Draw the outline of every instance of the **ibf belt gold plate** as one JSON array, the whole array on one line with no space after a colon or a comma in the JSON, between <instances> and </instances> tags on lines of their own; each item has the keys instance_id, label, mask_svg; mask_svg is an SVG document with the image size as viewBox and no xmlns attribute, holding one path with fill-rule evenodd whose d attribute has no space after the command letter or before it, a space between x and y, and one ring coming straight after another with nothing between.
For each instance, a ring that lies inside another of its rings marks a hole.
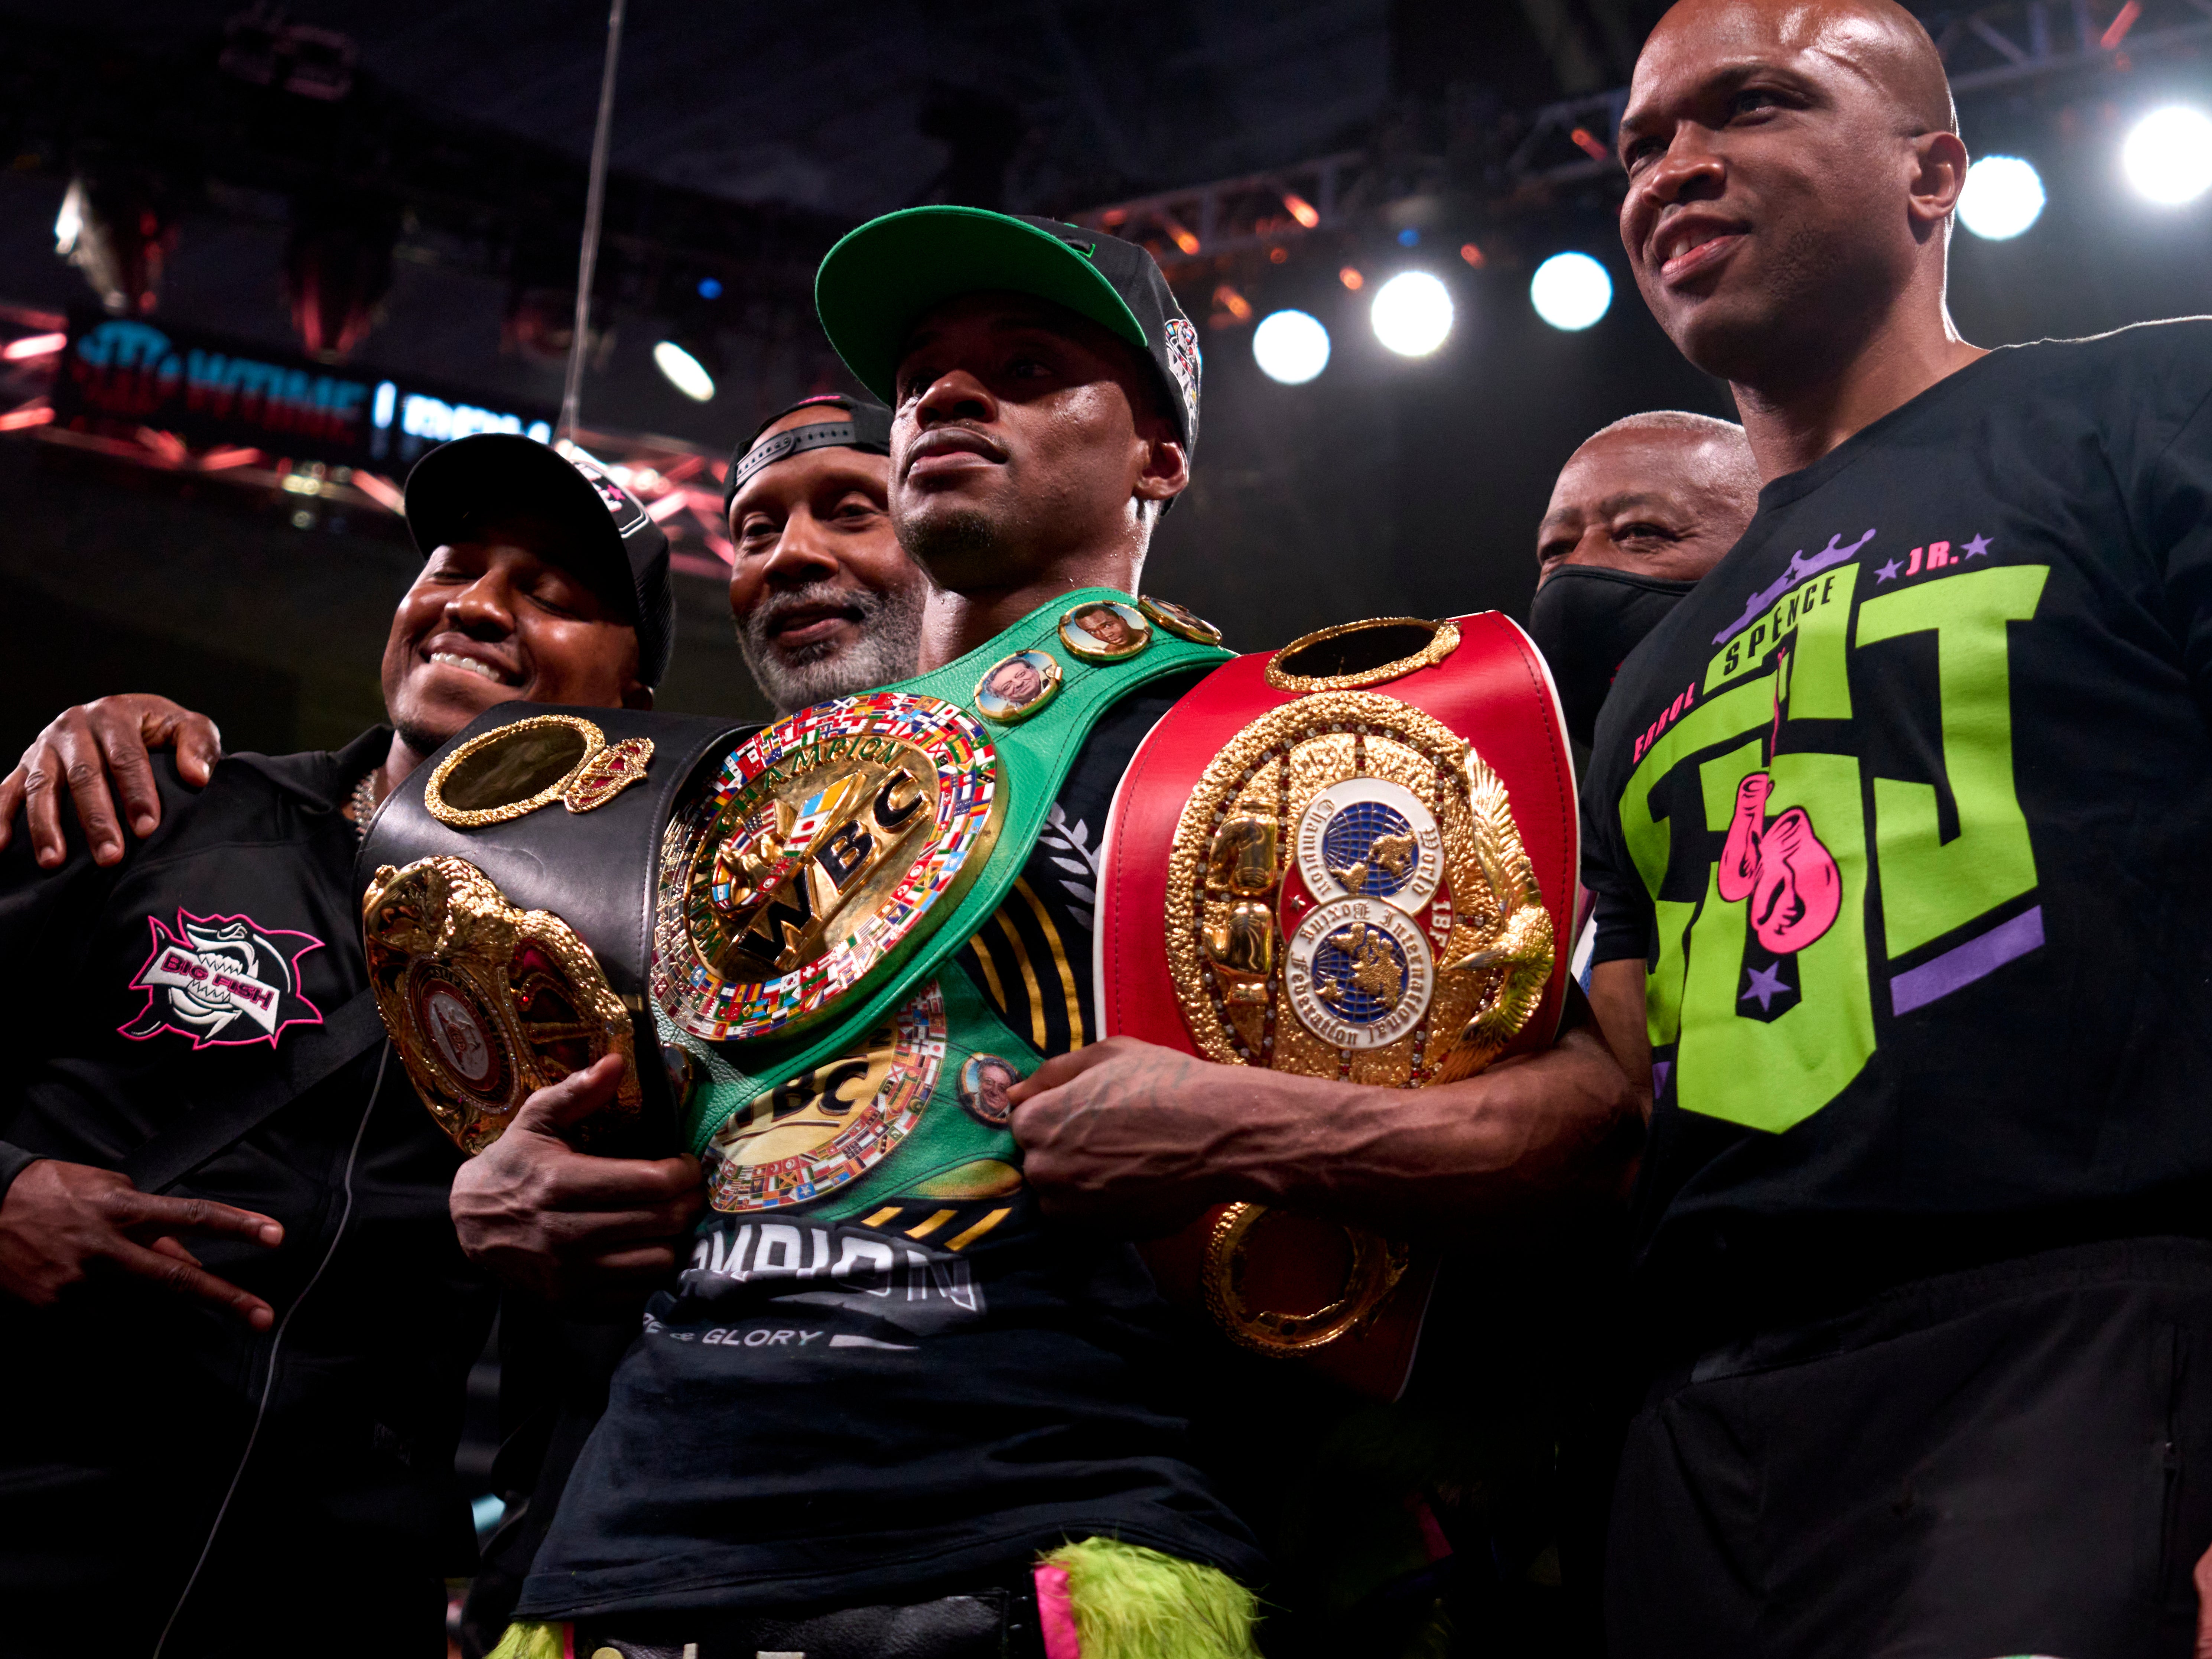
<instances>
[{"instance_id":1,"label":"ibf belt gold plate","mask_svg":"<svg viewBox=\"0 0 2212 1659\"><path fill-rule=\"evenodd\" d=\"M1501 782L1468 744L1433 717L1378 692L1317 693L1276 708L1244 727L1206 769L1180 818L1170 857L1167 900L1170 963L1187 1025L1207 1058L1389 1086L1413 1086L1465 1077L1488 1063L1536 1012L1553 970L1552 926Z\"/></svg>"},{"instance_id":2,"label":"ibf belt gold plate","mask_svg":"<svg viewBox=\"0 0 2212 1659\"><path fill-rule=\"evenodd\" d=\"M474 864L441 855L376 872L363 902L364 937L372 986L382 1016L414 1086L443 1129L464 1152L473 1154L499 1138L526 1097L614 1051L628 1061L611 1112L634 1117L641 1106L630 1016L587 947L562 920L548 912L518 910Z\"/></svg>"},{"instance_id":3,"label":"ibf belt gold plate","mask_svg":"<svg viewBox=\"0 0 2212 1659\"><path fill-rule=\"evenodd\" d=\"M1206 1058L1384 1086L1410 1087L1467 1077L1494 1059L1540 1007L1553 967L1553 927L1501 781L1468 743L1436 719L1381 693L1343 690L1306 696L1246 725L1208 766L1179 819L1168 868L1166 947L1184 1024ZM1218 1213L1207 1239L1202 1283L1209 1310L1231 1340L1260 1353L1289 1358L1357 1334L1378 1316L1409 1267L1407 1248L1367 1231L1237 1204ZM1278 1230L1292 1261L1342 1258L1341 1285L1304 1312L1285 1314L1253 1297L1249 1256L1265 1226Z\"/></svg>"},{"instance_id":4,"label":"ibf belt gold plate","mask_svg":"<svg viewBox=\"0 0 2212 1659\"><path fill-rule=\"evenodd\" d=\"M919 945L985 866L1004 813L1005 787L998 755L982 726L957 705L926 696L888 690L834 699L764 728L729 755L711 791L677 814L665 832L657 905L653 993L682 1029L712 1040L742 1040L803 1029L830 1015L848 994Z\"/></svg>"}]
</instances>

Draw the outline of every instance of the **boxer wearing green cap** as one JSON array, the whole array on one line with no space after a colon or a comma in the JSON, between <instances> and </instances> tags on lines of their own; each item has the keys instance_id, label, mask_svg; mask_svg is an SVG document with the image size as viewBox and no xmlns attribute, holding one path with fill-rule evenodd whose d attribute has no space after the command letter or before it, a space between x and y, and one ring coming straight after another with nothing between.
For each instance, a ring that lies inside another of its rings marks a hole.
<instances>
[{"instance_id":1,"label":"boxer wearing green cap","mask_svg":"<svg viewBox=\"0 0 2212 1659\"><path fill-rule=\"evenodd\" d=\"M1006 770L997 850L911 987L854 1029L842 1011L801 1036L737 1046L689 1109L710 1199L690 1268L651 1304L523 1594L505 1651L647 1652L979 1655L1249 1656L1261 1560L1246 1530L1212 1495L1187 1445L1164 1310L1132 1248L1046 1224L1020 1175L1004 1084L1096 1039L1090 963L1096 856L1112 793L1144 732L1224 652L1149 626L1130 604L1157 516L1186 484L1197 412L1196 337L1146 254L1124 243L1078 253L1028 222L959 210L921 210L862 228L825 262L821 301L830 336L871 389L896 395L891 508L902 540L936 584L924 623L921 675L898 688L969 710ZM465 1173L455 1206L465 1246L495 1267L513 1267L528 1139L510 1136ZM847 1127L931 1066L910 1113L848 1158ZM539 1094L525 1113L555 1122L588 1109L610 1080L592 1071ZM1048 238L1079 281L1044 280L1007 246ZM1109 603L1127 611L1100 648L1072 611ZM838 295L908 289L903 319L875 307L848 313ZM788 1203L775 1183L798 1167L818 1195Z\"/></svg>"},{"instance_id":2,"label":"boxer wearing green cap","mask_svg":"<svg viewBox=\"0 0 2212 1659\"><path fill-rule=\"evenodd\" d=\"M817 284L824 328L859 379L893 406L890 510L901 543L932 579L917 678L872 696L935 698L980 726L1006 771L995 850L937 932L887 978L866 974L810 1030L744 1040L686 1109L713 1203L678 1286L654 1298L524 1592L508 1653L575 1652L955 1656L1002 1651L1099 1659L1249 1655L1258 1553L1208 1489L1184 1443L1158 1296L1131 1251L1048 1221L1038 1204L1156 1230L1227 1197L1298 1197L1325 1211L1426 1223L1543 1194L1619 1189L1636 1097L1587 1025L1533 1063L1413 1092L1218 1066L1121 1037L1099 1043L1090 972L1100 832L1116 785L1153 721L1224 654L1180 608L1133 605L1153 525L1186 486L1198 422L1197 337L1148 255L1126 242L1045 221L936 207L872 221L832 250ZM513 1132L456 1182L465 1245L496 1267L528 1252L528 1141ZM782 838L866 852L869 836L842 842L858 804L822 793L793 803ZM540 1092L516 1125L572 1121L603 1103L618 1073L605 1065ZM1416 1124L1417 1159L1386 1137L1316 1157L1341 1122L1383 1123ZM1287 1126L1257 1163L1223 1127L1240 1118ZM809 915L793 899L769 927L802 954ZM879 836L905 798L886 787L872 822ZM775 871L732 870L729 891L782 879ZM891 1632L930 1631L937 1646L894 1646ZM1028 1080L994 1094L995 1060Z\"/></svg>"}]
</instances>

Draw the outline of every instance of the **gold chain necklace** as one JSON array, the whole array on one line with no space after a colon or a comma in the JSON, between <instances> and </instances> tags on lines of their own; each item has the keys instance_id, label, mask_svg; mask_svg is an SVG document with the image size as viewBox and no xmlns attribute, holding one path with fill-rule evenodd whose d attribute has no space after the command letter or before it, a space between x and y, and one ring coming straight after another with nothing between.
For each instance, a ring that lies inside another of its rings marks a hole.
<instances>
[{"instance_id":1,"label":"gold chain necklace","mask_svg":"<svg viewBox=\"0 0 2212 1659\"><path fill-rule=\"evenodd\" d=\"M376 787L380 769L373 768L355 784L349 800L357 836L365 839L368 825L380 799Z\"/></svg>"}]
</instances>

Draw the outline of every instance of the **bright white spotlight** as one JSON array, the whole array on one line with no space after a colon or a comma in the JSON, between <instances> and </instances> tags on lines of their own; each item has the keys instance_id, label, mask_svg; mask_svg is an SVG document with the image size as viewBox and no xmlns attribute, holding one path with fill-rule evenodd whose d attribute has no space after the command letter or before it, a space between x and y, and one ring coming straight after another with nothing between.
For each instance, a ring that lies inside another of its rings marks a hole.
<instances>
[{"instance_id":1,"label":"bright white spotlight","mask_svg":"<svg viewBox=\"0 0 2212 1659\"><path fill-rule=\"evenodd\" d=\"M1613 289L1610 276L1602 263L1583 252L1565 252L1543 260L1533 275L1530 288L1531 302L1540 318L1556 329L1570 331L1584 330L1600 320L1609 308Z\"/></svg>"},{"instance_id":2,"label":"bright white spotlight","mask_svg":"<svg viewBox=\"0 0 2212 1659\"><path fill-rule=\"evenodd\" d=\"M673 341L663 339L653 347L653 361L665 378L682 393L695 401L706 402L714 397L715 385L712 376L696 357Z\"/></svg>"},{"instance_id":3,"label":"bright white spotlight","mask_svg":"<svg viewBox=\"0 0 2212 1659\"><path fill-rule=\"evenodd\" d=\"M2037 221L2046 202L2045 191L2036 169L2025 159L2006 155L1987 155L1971 164L1956 210L1960 221L1968 231L1984 240L2007 240L2022 234Z\"/></svg>"},{"instance_id":4,"label":"bright white spotlight","mask_svg":"<svg viewBox=\"0 0 2212 1659\"><path fill-rule=\"evenodd\" d=\"M2123 168L2131 185L2146 198L2162 205L2179 205L2193 200L2212 187L2212 118L2189 106L2169 106L2144 116L2128 135L2122 153Z\"/></svg>"},{"instance_id":5,"label":"bright white spotlight","mask_svg":"<svg viewBox=\"0 0 2212 1659\"><path fill-rule=\"evenodd\" d=\"M1325 368L1332 346L1327 330L1320 321L1304 311L1285 308L1269 314L1257 325L1253 336L1253 352L1259 367L1272 380L1285 385L1299 385L1312 380Z\"/></svg>"},{"instance_id":6,"label":"bright white spotlight","mask_svg":"<svg viewBox=\"0 0 2212 1659\"><path fill-rule=\"evenodd\" d=\"M1438 278L1425 271L1409 270L1389 280L1378 289L1371 307L1371 322L1377 337L1387 349L1403 356L1424 356L1435 351L1449 335L1455 316L1450 292Z\"/></svg>"}]
</instances>

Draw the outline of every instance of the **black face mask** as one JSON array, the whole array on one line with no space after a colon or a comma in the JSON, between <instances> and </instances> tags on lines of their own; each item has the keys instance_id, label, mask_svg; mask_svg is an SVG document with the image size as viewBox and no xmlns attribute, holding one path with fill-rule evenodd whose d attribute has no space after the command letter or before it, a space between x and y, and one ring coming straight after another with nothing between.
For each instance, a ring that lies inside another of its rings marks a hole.
<instances>
[{"instance_id":1,"label":"black face mask","mask_svg":"<svg viewBox=\"0 0 2212 1659\"><path fill-rule=\"evenodd\" d=\"M1587 747L1593 743L1595 720L1620 666L1630 653L1697 584L1691 580L1666 580L1596 567L1565 565L1554 569L1538 591L1530 614L1529 631L1549 665L1559 691L1569 734Z\"/></svg>"}]
</instances>

